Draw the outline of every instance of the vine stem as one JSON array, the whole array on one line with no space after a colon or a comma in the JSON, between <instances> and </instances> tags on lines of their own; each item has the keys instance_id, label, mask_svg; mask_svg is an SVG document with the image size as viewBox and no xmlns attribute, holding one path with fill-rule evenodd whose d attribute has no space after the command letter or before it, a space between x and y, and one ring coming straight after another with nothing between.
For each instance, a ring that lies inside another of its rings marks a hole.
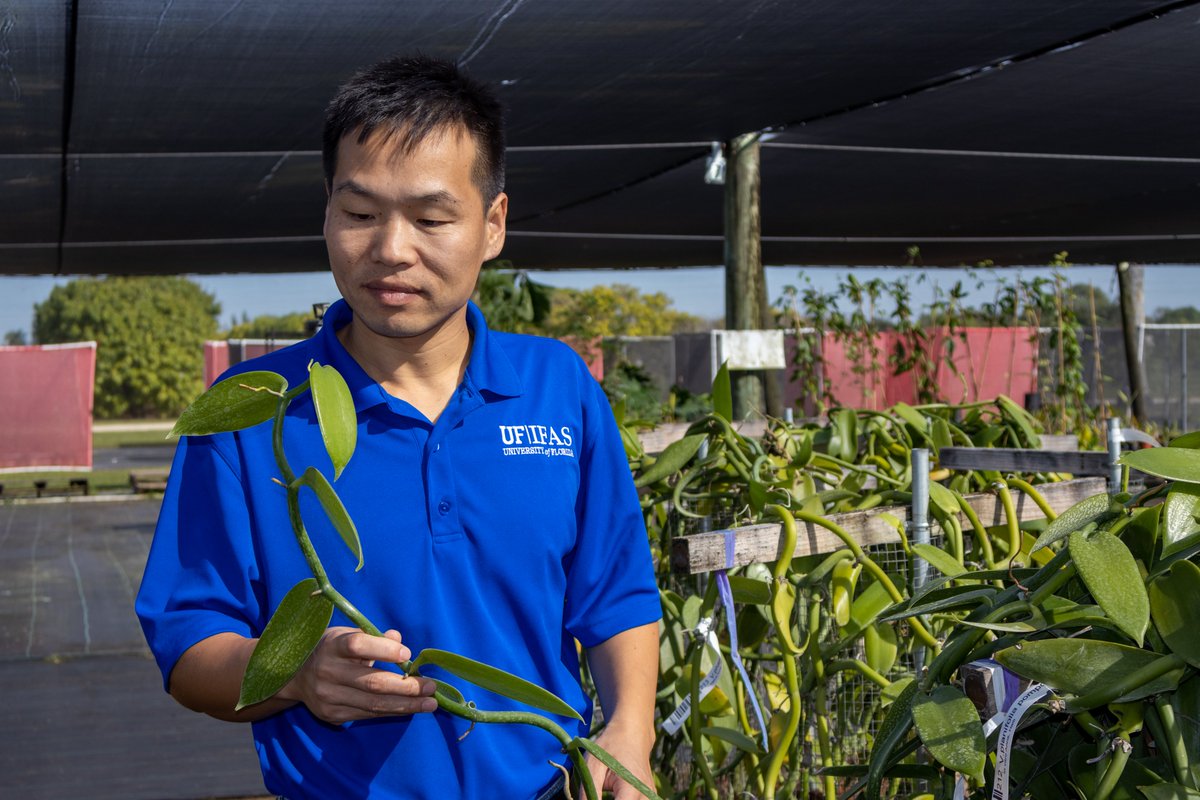
<instances>
[{"instance_id":1,"label":"vine stem","mask_svg":"<svg viewBox=\"0 0 1200 800\"><path fill-rule=\"evenodd\" d=\"M322 595L364 632L376 636L383 636L382 631L374 624L332 585L307 532L299 506L299 487L284 450L283 429L286 410L291 400L309 388L308 380L280 396L274 419L272 435L274 456L286 487L289 519L299 546ZM498 724L527 724L552 734L575 764L588 800L597 800L597 793L585 758L580 752L579 738L573 738L560 726L548 718L533 712L511 711L485 711L455 700L440 689L434 695L440 709L475 723ZM412 660L398 664L404 672L411 675L413 670Z\"/></svg>"},{"instance_id":2,"label":"vine stem","mask_svg":"<svg viewBox=\"0 0 1200 800\"><path fill-rule=\"evenodd\" d=\"M904 598L889 576L862 548L847 531L822 516L800 509L788 510L778 506L767 506L768 509L774 508L785 513L794 520L799 520L825 528L836 535L854 554L856 560L863 564L864 568L881 584L895 603L903 602ZM929 632L919 620L912 618L910 624L917 637L927 646L936 652L941 649L941 645Z\"/></svg>"}]
</instances>

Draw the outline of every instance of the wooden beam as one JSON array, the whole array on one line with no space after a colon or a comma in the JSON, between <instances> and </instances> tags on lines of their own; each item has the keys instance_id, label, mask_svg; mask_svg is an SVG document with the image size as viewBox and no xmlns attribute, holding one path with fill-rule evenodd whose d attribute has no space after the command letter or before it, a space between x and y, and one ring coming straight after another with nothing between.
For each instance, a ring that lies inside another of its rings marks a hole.
<instances>
[{"instance_id":1,"label":"wooden beam","mask_svg":"<svg viewBox=\"0 0 1200 800\"><path fill-rule=\"evenodd\" d=\"M778 559L782 526L778 523L766 523L675 538L672 543L671 566L676 573L697 574L726 568L773 561ZM894 506L828 516L829 521L842 528L863 547L900 542L895 526L881 515L888 514L907 526L911 510L906 506ZM1037 486L1055 513L1061 513L1087 497L1107 492L1107 480L1093 477ZM840 538L821 526L800 523L793 557L834 552L844 546ZM971 494L966 499L984 525L989 527L1004 523L1004 510L999 498L993 494ZM1043 518L1042 512L1033 500L1020 492L1013 491L1014 502L1019 519L1023 521ZM733 538L733 562L727 563L726 536ZM959 516L965 526L969 525L964 514Z\"/></svg>"},{"instance_id":2,"label":"wooden beam","mask_svg":"<svg viewBox=\"0 0 1200 800\"><path fill-rule=\"evenodd\" d=\"M1109 471L1108 453L1099 451L1049 451L1014 448L996 448L944 447L938 451L938 465L949 469L1010 471L1022 473L1037 472L1051 472L1068 473L1079 476L1107 476Z\"/></svg>"}]
</instances>

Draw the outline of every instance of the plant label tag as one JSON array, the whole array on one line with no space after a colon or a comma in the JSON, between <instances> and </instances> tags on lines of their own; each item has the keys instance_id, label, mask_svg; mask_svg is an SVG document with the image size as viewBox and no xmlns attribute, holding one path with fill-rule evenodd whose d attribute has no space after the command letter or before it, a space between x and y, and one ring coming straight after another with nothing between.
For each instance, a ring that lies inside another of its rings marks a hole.
<instances>
[{"instance_id":1,"label":"plant label tag","mask_svg":"<svg viewBox=\"0 0 1200 800\"><path fill-rule=\"evenodd\" d=\"M1010 763L1011 748L1021 719L1030 709L1052 691L1051 687L1035 682L1019 696L1005 715L1000 727L999 738L997 744L994 782L991 800L1008 800Z\"/></svg>"},{"instance_id":2,"label":"plant label tag","mask_svg":"<svg viewBox=\"0 0 1200 800\"><path fill-rule=\"evenodd\" d=\"M698 632L703 632L706 643L712 650L715 656L713 665L701 681L699 688L699 699L703 699L716 684L721 674L723 662L715 632L711 628L711 620L704 619L698 627ZM668 734L675 735L691 714L691 695L684 697L682 701L661 726Z\"/></svg>"}]
</instances>

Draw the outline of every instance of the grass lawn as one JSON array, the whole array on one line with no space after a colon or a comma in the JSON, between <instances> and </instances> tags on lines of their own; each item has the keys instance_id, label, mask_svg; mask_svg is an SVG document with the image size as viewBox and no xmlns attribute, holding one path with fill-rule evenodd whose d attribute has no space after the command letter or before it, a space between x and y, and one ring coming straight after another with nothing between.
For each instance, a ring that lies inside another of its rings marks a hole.
<instances>
[{"instance_id":1,"label":"grass lawn","mask_svg":"<svg viewBox=\"0 0 1200 800\"><path fill-rule=\"evenodd\" d=\"M122 447L127 446L148 446L157 445L174 446L177 439L165 439L166 432L159 430L129 431L110 431L101 429L93 432L93 449Z\"/></svg>"}]
</instances>

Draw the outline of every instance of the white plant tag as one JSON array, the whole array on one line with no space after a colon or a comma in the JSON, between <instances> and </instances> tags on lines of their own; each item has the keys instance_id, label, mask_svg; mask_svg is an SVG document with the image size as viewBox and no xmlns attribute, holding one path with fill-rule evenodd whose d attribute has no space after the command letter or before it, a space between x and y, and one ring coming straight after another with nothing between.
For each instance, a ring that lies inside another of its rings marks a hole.
<instances>
[{"instance_id":1,"label":"white plant tag","mask_svg":"<svg viewBox=\"0 0 1200 800\"><path fill-rule=\"evenodd\" d=\"M1005 716L1001 724L996 753L996 765L993 789L990 800L1008 800L1009 792L1009 779L1011 748L1022 717L1036 704L1053 691L1049 686L1035 682L1019 696Z\"/></svg>"},{"instance_id":2,"label":"white plant tag","mask_svg":"<svg viewBox=\"0 0 1200 800\"><path fill-rule=\"evenodd\" d=\"M714 656L713 665L701 681L699 688L699 698L703 699L717 683L722 671L723 660L720 652L719 643L712 625L713 620L705 617L697 626L697 633L703 636L708 646L712 649ZM685 697L668 718L664 720L661 726L668 734L675 735L691 714L691 695Z\"/></svg>"}]
</instances>

